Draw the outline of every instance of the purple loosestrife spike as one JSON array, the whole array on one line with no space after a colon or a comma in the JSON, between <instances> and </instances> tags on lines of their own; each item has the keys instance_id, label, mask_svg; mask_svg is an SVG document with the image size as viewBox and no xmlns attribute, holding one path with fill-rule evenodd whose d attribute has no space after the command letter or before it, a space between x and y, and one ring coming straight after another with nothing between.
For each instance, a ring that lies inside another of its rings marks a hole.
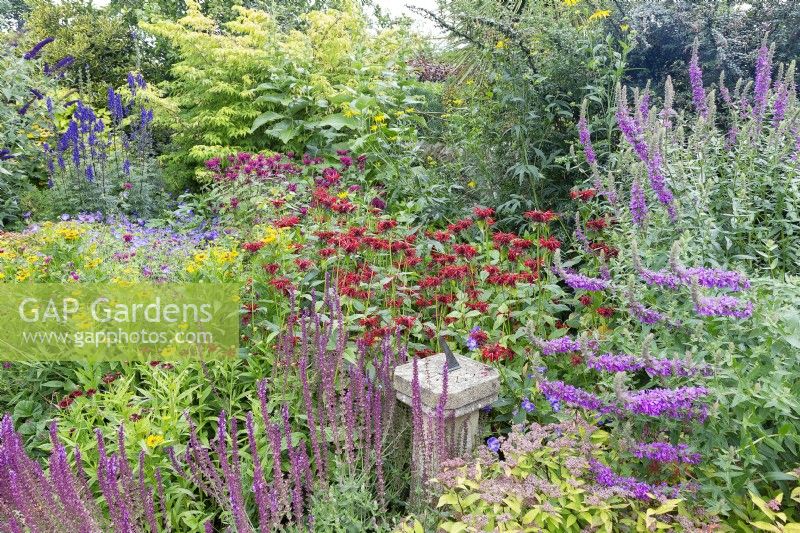
<instances>
[{"instance_id":1,"label":"purple loosestrife spike","mask_svg":"<svg viewBox=\"0 0 800 533\"><path fill-rule=\"evenodd\" d=\"M692 95L694 106L701 117L705 119L708 118L708 109L703 81L703 74L699 62L699 40L696 38L692 47L692 53L689 68L689 74L692 91Z\"/></svg>"},{"instance_id":2,"label":"purple loosestrife spike","mask_svg":"<svg viewBox=\"0 0 800 533\"><path fill-rule=\"evenodd\" d=\"M754 118L757 122L761 121L765 113L771 84L771 76L772 64L771 66L772 54L765 41L760 47L756 65L756 73L754 88L754 101L752 113Z\"/></svg>"},{"instance_id":3,"label":"purple loosestrife spike","mask_svg":"<svg viewBox=\"0 0 800 533\"><path fill-rule=\"evenodd\" d=\"M302 393L305 406L313 452L315 460L317 473L320 480L326 479L326 462L319 443L319 433L321 429L318 425L314 411L308 379L308 375L310 368L308 356L309 350L309 337L306 325L306 320L301 320L301 357L299 361L300 375L302 387Z\"/></svg>"},{"instance_id":4,"label":"purple loosestrife spike","mask_svg":"<svg viewBox=\"0 0 800 533\"><path fill-rule=\"evenodd\" d=\"M412 445L415 450L422 450L424 446L424 430L420 383L419 380L418 357L412 357L412 419ZM416 463L412 465L415 475L424 474L424 458L421 453L417 452L413 454ZM422 464L416 464L417 461L422 461Z\"/></svg>"},{"instance_id":5,"label":"purple loosestrife spike","mask_svg":"<svg viewBox=\"0 0 800 533\"><path fill-rule=\"evenodd\" d=\"M777 89L777 95L774 103L772 124L774 128L778 128L785 117L789 99L789 91L786 83L780 82Z\"/></svg>"},{"instance_id":6,"label":"purple loosestrife spike","mask_svg":"<svg viewBox=\"0 0 800 533\"><path fill-rule=\"evenodd\" d=\"M673 195L665 183L665 178L661 169L663 162L661 154L658 149L654 149L648 162L647 169L648 176L651 186L659 201L666 207L671 221L676 222L677 216Z\"/></svg>"},{"instance_id":7,"label":"purple loosestrife spike","mask_svg":"<svg viewBox=\"0 0 800 533\"><path fill-rule=\"evenodd\" d=\"M636 226L641 227L644 225L647 217L648 210L644 192L639 181L638 177L635 177L631 186L630 199L630 210L633 222Z\"/></svg>"},{"instance_id":8,"label":"purple loosestrife spike","mask_svg":"<svg viewBox=\"0 0 800 533\"><path fill-rule=\"evenodd\" d=\"M586 104L584 103L578 125L579 131L579 139L584 148L584 152L588 163L593 167L597 165L597 157L591 142L591 135L588 126L587 118L585 114Z\"/></svg>"},{"instance_id":9,"label":"purple loosestrife spike","mask_svg":"<svg viewBox=\"0 0 800 533\"><path fill-rule=\"evenodd\" d=\"M142 449L139 454L139 467L138 471L139 491L139 496L144 508L146 520L151 532L152 533L158 533L158 527L156 522L153 495L149 488L145 483L144 467L145 457L145 453Z\"/></svg>"},{"instance_id":10,"label":"purple loosestrife spike","mask_svg":"<svg viewBox=\"0 0 800 533\"><path fill-rule=\"evenodd\" d=\"M436 458L439 465L443 461L447 459L446 450L446 436L445 413L445 408L447 401L448 378L449 374L447 361L445 360L443 365L442 376L442 391L437 402L435 413L436 429L436 439L435 444L436 448L434 452Z\"/></svg>"},{"instance_id":11,"label":"purple loosestrife spike","mask_svg":"<svg viewBox=\"0 0 800 533\"><path fill-rule=\"evenodd\" d=\"M52 37L47 37L32 47L29 51L24 54L23 58L26 60L31 60L36 58L44 47L56 40Z\"/></svg>"}]
</instances>

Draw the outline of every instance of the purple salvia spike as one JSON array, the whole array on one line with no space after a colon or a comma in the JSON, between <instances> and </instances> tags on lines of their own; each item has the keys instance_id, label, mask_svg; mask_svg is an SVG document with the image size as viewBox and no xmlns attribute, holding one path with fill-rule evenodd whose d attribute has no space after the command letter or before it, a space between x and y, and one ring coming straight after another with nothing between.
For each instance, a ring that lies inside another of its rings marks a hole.
<instances>
[{"instance_id":1,"label":"purple salvia spike","mask_svg":"<svg viewBox=\"0 0 800 533\"><path fill-rule=\"evenodd\" d=\"M246 425L249 448L253 464L253 485L252 489L254 493L259 517L259 527L261 532L267 532L271 530L272 524L270 517L270 513L266 483L257 447L252 412L248 412L246 416Z\"/></svg>"},{"instance_id":2,"label":"purple salvia spike","mask_svg":"<svg viewBox=\"0 0 800 533\"><path fill-rule=\"evenodd\" d=\"M144 469L145 453L142 449L139 454L138 476L139 486L139 496L145 512L145 517L152 533L157 533L158 529L155 517L155 511L152 492L146 487L144 477Z\"/></svg>"},{"instance_id":3,"label":"purple salvia spike","mask_svg":"<svg viewBox=\"0 0 800 533\"><path fill-rule=\"evenodd\" d=\"M171 531L170 522L166 506L166 500L164 492L164 487L160 468L156 468L155 472L155 476L157 483L157 491L159 499L159 504L164 526L164 531L168 532Z\"/></svg>"}]
</instances>

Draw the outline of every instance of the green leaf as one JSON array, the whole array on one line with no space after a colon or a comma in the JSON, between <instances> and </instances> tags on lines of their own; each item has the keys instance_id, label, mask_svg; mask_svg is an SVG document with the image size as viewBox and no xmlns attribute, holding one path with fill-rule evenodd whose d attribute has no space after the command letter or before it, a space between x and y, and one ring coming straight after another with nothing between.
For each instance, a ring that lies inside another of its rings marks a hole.
<instances>
[{"instance_id":1,"label":"green leaf","mask_svg":"<svg viewBox=\"0 0 800 533\"><path fill-rule=\"evenodd\" d=\"M358 125L358 121L352 117L347 117L340 113L329 115L317 121L310 122L306 125L318 128L326 127L330 127L338 131L345 127L349 129L357 129Z\"/></svg>"},{"instance_id":2,"label":"green leaf","mask_svg":"<svg viewBox=\"0 0 800 533\"><path fill-rule=\"evenodd\" d=\"M263 113L255 119L251 127L250 132L252 133L265 124L278 120L283 118L284 116L280 114L273 111L268 111Z\"/></svg>"}]
</instances>

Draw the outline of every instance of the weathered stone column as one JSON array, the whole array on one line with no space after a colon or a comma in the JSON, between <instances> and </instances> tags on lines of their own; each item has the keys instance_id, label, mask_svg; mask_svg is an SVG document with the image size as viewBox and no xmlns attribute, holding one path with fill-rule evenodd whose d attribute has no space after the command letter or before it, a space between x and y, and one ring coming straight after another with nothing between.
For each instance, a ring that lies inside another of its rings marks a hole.
<instances>
[{"instance_id":1,"label":"weathered stone column","mask_svg":"<svg viewBox=\"0 0 800 533\"><path fill-rule=\"evenodd\" d=\"M472 451L476 444L479 436L479 410L497 401L500 385L498 371L487 365L462 356L455 356L461 368L448 372L448 380L446 400L444 404L444 419L447 423L447 439L454 444L455 449L450 451L458 456ZM446 358L445 354L441 353L418 361L418 377L422 409L423 423L426 433L433 433L429 430L437 427L436 412L443 389L443 371ZM411 408L413 413L412 397L413 361L395 368L394 381L397 399ZM428 464L428 473L433 474L438 470L438 457L424 457L425 451L422 443L423 439L413 439L415 448L412 452L415 465Z\"/></svg>"}]
</instances>

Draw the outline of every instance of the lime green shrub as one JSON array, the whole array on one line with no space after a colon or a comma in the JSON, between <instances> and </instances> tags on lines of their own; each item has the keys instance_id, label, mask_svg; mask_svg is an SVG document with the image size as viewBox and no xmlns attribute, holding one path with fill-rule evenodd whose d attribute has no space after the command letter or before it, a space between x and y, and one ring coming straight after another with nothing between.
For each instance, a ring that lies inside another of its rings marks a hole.
<instances>
[{"instance_id":1,"label":"lime green shrub","mask_svg":"<svg viewBox=\"0 0 800 533\"><path fill-rule=\"evenodd\" d=\"M392 27L376 35L370 35L363 15L355 3L343 3L341 10L315 11L302 15L304 30L283 31L270 13L236 6L237 18L220 26L201 12L198 2L189 2L187 15L176 22L164 20L141 25L146 31L169 40L182 57L172 68L173 80L163 85L167 96L161 101L166 119L175 129L174 148L164 158L177 170L199 166L203 161L240 152L277 151L301 151L306 147L322 149L344 147L345 140L353 151L384 151L415 137L413 125L420 120L414 113L415 98L410 94L411 79L407 76L404 61L416 47L416 41L403 30Z\"/></svg>"},{"instance_id":2,"label":"lime green shrub","mask_svg":"<svg viewBox=\"0 0 800 533\"><path fill-rule=\"evenodd\" d=\"M545 531L556 532L603 531L607 532L668 530L679 531L694 531L708 520L700 510L689 505L682 487L647 484L634 478L610 473L621 468L619 459L609 447L612 435L577 417L572 420L548 425L515 426L512 432L504 439L490 439L473 460L456 459L446 462L434 483L441 491L437 506L446 513L438 528L451 533L469 531Z\"/></svg>"}]
</instances>

